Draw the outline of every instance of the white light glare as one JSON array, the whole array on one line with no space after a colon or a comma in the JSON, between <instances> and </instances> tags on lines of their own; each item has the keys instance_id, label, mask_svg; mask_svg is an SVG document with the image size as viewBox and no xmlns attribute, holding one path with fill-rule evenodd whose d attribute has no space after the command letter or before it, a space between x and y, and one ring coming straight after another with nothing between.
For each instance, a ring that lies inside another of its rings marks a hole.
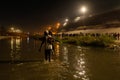
<instances>
[{"instance_id":1,"label":"white light glare","mask_svg":"<svg viewBox=\"0 0 120 80\"><path fill-rule=\"evenodd\" d=\"M69 20L70 19L65 19L65 22L68 22Z\"/></svg>"},{"instance_id":2,"label":"white light glare","mask_svg":"<svg viewBox=\"0 0 120 80\"><path fill-rule=\"evenodd\" d=\"M81 11L83 13L85 13L87 10L88 9L84 6L82 6Z\"/></svg>"},{"instance_id":3,"label":"white light glare","mask_svg":"<svg viewBox=\"0 0 120 80\"><path fill-rule=\"evenodd\" d=\"M66 22L62 25L65 26L67 25L67 22Z\"/></svg>"},{"instance_id":4,"label":"white light glare","mask_svg":"<svg viewBox=\"0 0 120 80\"><path fill-rule=\"evenodd\" d=\"M76 17L74 21L76 22L80 20L80 17Z\"/></svg>"}]
</instances>

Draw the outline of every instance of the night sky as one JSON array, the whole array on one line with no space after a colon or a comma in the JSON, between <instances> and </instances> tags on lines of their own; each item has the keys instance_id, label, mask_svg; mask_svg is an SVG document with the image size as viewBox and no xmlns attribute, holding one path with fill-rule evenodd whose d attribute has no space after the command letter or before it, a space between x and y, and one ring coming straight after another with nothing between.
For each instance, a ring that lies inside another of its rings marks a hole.
<instances>
[{"instance_id":1,"label":"night sky","mask_svg":"<svg viewBox=\"0 0 120 80\"><path fill-rule=\"evenodd\" d=\"M80 6L84 5L88 7L88 14L95 14L100 13L111 10L118 8L120 8L120 0L40 0L35 2L35 0L34 1L30 1L26 2L22 1L8 1L0 2L0 25L2 25L7 26L12 24L17 25L23 26L22 27L23 29L28 31L30 30L39 31L43 26L53 24L57 22L61 22L62 21L66 18L78 16L81 14L78 11L80 7Z\"/></svg>"}]
</instances>

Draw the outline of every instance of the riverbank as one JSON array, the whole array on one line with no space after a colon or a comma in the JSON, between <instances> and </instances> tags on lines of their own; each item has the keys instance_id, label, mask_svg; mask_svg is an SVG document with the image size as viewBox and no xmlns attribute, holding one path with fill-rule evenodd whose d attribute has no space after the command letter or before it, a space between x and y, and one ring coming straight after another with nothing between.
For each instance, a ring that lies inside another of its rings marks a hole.
<instances>
[{"instance_id":1,"label":"riverbank","mask_svg":"<svg viewBox=\"0 0 120 80\"><path fill-rule=\"evenodd\" d=\"M0 36L0 41L2 39L6 39L12 37L10 36Z\"/></svg>"},{"instance_id":2,"label":"riverbank","mask_svg":"<svg viewBox=\"0 0 120 80\"><path fill-rule=\"evenodd\" d=\"M109 33L119 33L120 29L120 27L116 28L105 28L91 29L87 29L83 30L85 29L81 30L75 30L63 32L66 34L73 34L86 33L98 33L102 34ZM60 32L59 34L61 34Z\"/></svg>"},{"instance_id":3,"label":"riverbank","mask_svg":"<svg viewBox=\"0 0 120 80\"><path fill-rule=\"evenodd\" d=\"M63 43L74 45L82 46L87 47L96 47L107 48L116 50L120 49L120 40L117 40L112 37L110 37L105 35L103 36L95 37L91 36L87 36L73 37L63 37L60 41Z\"/></svg>"}]
</instances>

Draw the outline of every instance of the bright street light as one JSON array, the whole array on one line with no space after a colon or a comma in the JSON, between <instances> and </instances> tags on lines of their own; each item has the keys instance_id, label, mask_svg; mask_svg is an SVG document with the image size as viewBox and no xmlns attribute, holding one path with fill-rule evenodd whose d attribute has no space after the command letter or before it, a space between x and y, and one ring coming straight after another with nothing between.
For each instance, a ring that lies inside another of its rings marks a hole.
<instances>
[{"instance_id":1,"label":"bright street light","mask_svg":"<svg viewBox=\"0 0 120 80\"><path fill-rule=\"evenodd\" d=\"M85 14L87 11L87 7L86 6L82 6L80 9L80 13L84 14L83 15L83 19L84 17L85 19ZM84 19L83 20L83 26L85 27Z\"/></svg>"},{"instance_id":2,"label":"bright street light","mask_svg":"<svg viewBox=\"0 0 120 80\"><path fill-rule=\"evenodd\" d=\"M82 14L86 13L87 9L85 6L82 6L80 10L80 12L84 13Z\"/></svg>"},{"instance_id":3,"label":"bright street light","mask_svg":"<svg viewBox=\"0 0 120 80\"><path fill-rule=\"evenodd\" d=\"M80 17L77 17L73 20L76 22L78 22L80 19Z\"/></svg>"},{"instance_id":4,"label":"bright street light","mask_svg":"<svg viewBox=\"0 0 120 80\"><path fill-rule=\"evenodd\" d=\"M70 19L65 19L65 22L68 22L69 20Z\"/></svg>"},{"instance_id":5,"label":"bright street light","mask_svg":"<svg viewBox=\"0 0 120 80\"><path fill-rule=\"evenodd\" d=\"M70 19L66 18L64 24L63 22L63 26L66 26L68 24L69 20Z\"/></svg>"}]
</instances>

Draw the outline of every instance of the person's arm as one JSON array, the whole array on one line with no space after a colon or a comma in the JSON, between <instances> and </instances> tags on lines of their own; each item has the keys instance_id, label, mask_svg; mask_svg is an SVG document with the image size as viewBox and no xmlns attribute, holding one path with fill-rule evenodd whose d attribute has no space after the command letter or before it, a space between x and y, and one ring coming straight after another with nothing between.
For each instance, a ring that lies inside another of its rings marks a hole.
<instances>
[{"instance_id":1,"label":"person's arm","mask_svg":"<svg viewBox=\"0 0 120 80\"><path fill-rule=\"evenodd\" d=\"M42 42L40 46L39 51L41 51L42 45L43 45L45 41L43 37Z\"/></svg>"},{"instance_id":2,"label":"person's arm","mask_svg":"<svg viewBox=\"0 0 120 80\"><path fill-rule=\"evenodd\" d=\"M55 49L54 44L52 44L53 48L53 55L55 53Z\"/></svg>"}]
</instances>

